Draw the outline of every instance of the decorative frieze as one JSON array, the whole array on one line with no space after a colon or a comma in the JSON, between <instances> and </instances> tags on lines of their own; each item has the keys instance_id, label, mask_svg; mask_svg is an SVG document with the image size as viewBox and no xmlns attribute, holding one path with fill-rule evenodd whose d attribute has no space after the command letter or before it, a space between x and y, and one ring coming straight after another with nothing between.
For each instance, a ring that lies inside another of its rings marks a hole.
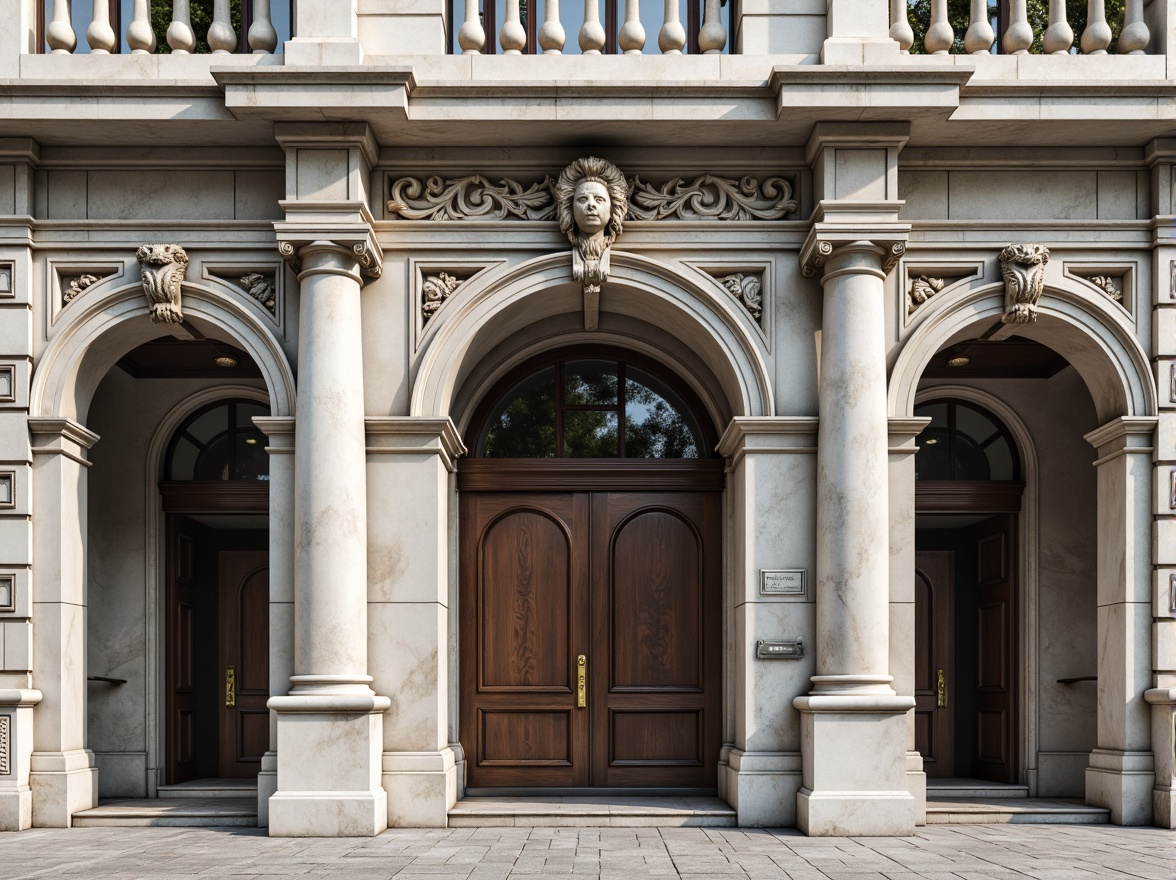
<instances>
[{"instance_id":1,"label":"decorative frieze","mask_svg":"<svg viewBox=\"0 0 1176 880\"><path fill-rule=\"evenodd\" d=\"M439 272L438 274L425 276L422 285L421 294L422 306L421 304L422 321L427 322L432 316L457 289L465 280L445 272Z\"/></svg>"},{"instance_id":2,"label":"decorative frieze","mask_svg":"<svg viewBox=\"0 0 1176 880\"><path fill-rule=\"evenodd\" d=\"M945 279L932 277L925 275L919 275L912 278L908 292L908 315L914 313L917 308L945 287Z\"/></svg>"},{"instance_id":3,"label":"decorative frieze","mask_svg":"<svg viewBox=\"0 0 1176 880\"><path fill-rule=\"evenodd\" d=\"M189 262L188 256L182 247L171 244L150 244L138 248L137 259L141 266L141 282L151 310L152 323L178 324L184 321L181 306L181 286L185 278Z\"/></svg>"},{"instance_id":4,"label":"decorative frieze","mask_svg":"<svg viewBox=\"0 0 1176 880\"><path fill-rule=\"evenodd\" d=\"M720 284L729 292L734 299L742 305L757 322L761 322L763 311L762 288L762 276L758 274L746 273L733 273L718 279Z\"/></svg>"},{"instance_id":5,"label":"decorative frieze","mask_svg":"<svg viewBox=\"0 0 1176 880\"><path fill-rule=\"evenodd\" d=\"M706 174L688 180L680 176L657 186L635 177L625 182L627 209L621 220L714 220L725 221L780 220L797 211L800 204L793 198L791 183L780 175L761 179L750 176L735 179ZM506 178L493 182L484 176L476 174L454 179L404 177L391 181L387 211L392 217L414 220L527 220L538 221L558 219L557 181L548 176L542 181L528 185Z\"/></svg>"},{"instance_id":6,"label":"decorative frieze","mask_svg":"<svg viewBox=\"0 0 1176 880\"><path fill-rule=\"evenodd\" d=\"M1005 283L1005 313L1002 317L1002 322L1008 324L1026 324L1036 321L1038 303L1044 288L1044 268L1049 259L1049 251L1045 246L1033 244L1011 244L1004 248L999 255L1002 276Z\"/></svg>"}]
</instances>

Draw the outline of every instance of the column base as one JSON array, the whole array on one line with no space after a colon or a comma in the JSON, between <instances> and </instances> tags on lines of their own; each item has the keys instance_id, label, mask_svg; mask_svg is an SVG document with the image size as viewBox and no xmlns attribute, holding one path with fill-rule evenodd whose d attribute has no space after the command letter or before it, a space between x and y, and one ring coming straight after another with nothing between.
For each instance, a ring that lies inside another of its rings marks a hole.
<instances>
[{"instance_id":1,"label":"column base","mask_svg":"<svg viewBox=\"0 0 1176 880\"><path fill-rule=\"evenodd\" d=\"M257 780L258 816L258 827L268 827L269 807L269 799L277 790L277 757L276 752L266 752L261 759L261 768Z\"/></svg>"},{"instance_id":2,"label":"column base","mask_svg":"<svg viewBox=\"0 0 1176 880\"><path fill-rule=\"evenodd\" d=\"M458 790L457 756L447 747L437 752L384 752L382 782L387 795L388 827L447 827L448 810L456 803Z\"/></svg>"},{"instance_id":3,"label":"column base","mask_svg":"<svg viewBox=\"0 0 1176 880\"><path fill-rule=\"evenodd\" d=\"M726 800L737 812L737 819L739 827L795 827L797 823L797 796L802 784L802 762L800 753L788 752L748 752L733 748L729 755L729 770L727 776Z\"/></svg>"},{"instance_id":4,"label":"column base","mask_svg":"<svg viewBox=\"0 0 1176 880\"><path fill-rule=\"evenodd\" d=\"M4 747L5 773L0 778L0 831L19 831L31 827L33 797L29 782L33 735L33 709L42 699L41 691L25 688L0 688L0 732Z\"/></svg>"},{"instance_id":5,"label":"column base","mask_svg":"<svg viewBox=\"0 0 1176 880\"><path fill-rule=\"evenodd\" d=\"M1154 761L1155 784L1152 794L1153 824L1161 828L1176 830L1176 739L1176 688L1162 687L1150 689L1144 693L1145 699L1151 706L1152 719L1151 728L1151 742Z\"/></svg>"},{"instance_id":6,"label":"column base","mask_svg":"<svg viewBox=\"0 0 1176 880\"><path fill-rule=\"evenodd\" d=\"M926 826L926 775L923 769L923 761L920 753L916 751L908 751L906 770L907 790L915 800L915 826Z\"/></svg>"},{"instance_id":7,"label":"column base","mask_svg":"<svg viewBox=\"0 0 1176 880\"><path fill-rule=\"evenodd\" d=\"M834 695L817 694L794 699L793 704L802 714L803 786L797 796L797 827L811 836L912 836L915 831L917 800L908 789L908 711L914 708L914 698L890 695L848 694Z\"/></svg>"},{"instance_id":8,"label":"column base","mask_svg":"<svg viewBox=\"0 0 1176 880\"><path fill-rule=\"evenodd\" d=\"M98 775L93 754L88 748L65 752L32 754L30 764L30 786L32 793L32 824L36 827L71 828L72 814L98 806Z\"/></svg>"},{"instance_id":9,"label":"column base","mask_svg":"<svg viewBox=\"0 0 1176 880\"><path fill-rule=\"evenodd\" d=\"M1101 749L1094 749L1085 776L1086 803L1111 810L1111 823L1118 825L1151 825L1153 818L1153 789L1155 785L1154 763L1152 753Z\"/></svg>"},{"instance_id":10,"label":"column base","mask_svg":"<svg viewBox=\"0 0 1176 880\"><path fill-rule=\"evenodd\" d=\"M277 790L268 800L268 825L270 837L327 837L374 836L387 828L387 796L380 784L381 765L382 715L391 705L388 697L350 693L336 695L319 693L270 698L268 706L277 713Z\"/></svg>"},{"instance_id":11,"label":"column base","mask_svg":"<svg viewBox=\"0 0 1176 880\"><path fill-rule=\"evenodd\" d=\"M20 831L30 828L32 824L32 792L28 786L18 786L0 782L0 832L9 831Z\"/></svg>"}]
</instances>

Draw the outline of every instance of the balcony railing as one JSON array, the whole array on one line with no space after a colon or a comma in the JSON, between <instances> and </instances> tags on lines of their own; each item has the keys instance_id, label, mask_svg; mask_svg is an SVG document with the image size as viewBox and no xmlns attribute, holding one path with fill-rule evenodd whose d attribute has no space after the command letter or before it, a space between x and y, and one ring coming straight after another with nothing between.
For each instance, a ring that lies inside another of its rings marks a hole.
<instances>
[{"instance_id":1,"label":"balcony railing","mask_svg":"<svg viewBox=\"0 0 1176 880\"><path fill-rule=\"evenodd\" d=\"M560 0L542 0L542 18L538 16L537 0L455 0L454 18L461 21L454 40L454 51L469 54L586 54L644 54L656 51L669 55L686 53L718 54L726 49L729 17L726 0L685 0L685 23L679 0L647 0L643 10L640 0L570 0L561 11Z\"/></svg>"}]
</instances>

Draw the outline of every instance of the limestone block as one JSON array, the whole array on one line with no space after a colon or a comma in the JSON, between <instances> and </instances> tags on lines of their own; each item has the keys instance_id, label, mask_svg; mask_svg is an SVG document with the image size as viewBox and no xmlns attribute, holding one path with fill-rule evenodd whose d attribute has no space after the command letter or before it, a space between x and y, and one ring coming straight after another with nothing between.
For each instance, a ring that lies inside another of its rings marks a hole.
<instances>
[{"instance_id":1,"label":"limestone block","mask_svg":"<svg viewBox=\"0 0 1176 880\"><path fill-rule=\"evenodd\" d=\"M1153 671L1160 673L1176 673L1176 619L1166 619L1153 622Z\"/></svg>"},{"instance_id":2,"label":"limestone block","mask_svg":"<svg viewBox=\"0 0 1176 880\"><path fill-rule=\"evenodd\" d=\"M296 9L296 19L293 31L301 38L355 38L357 22L356 0L301 0Z\"/></svg>"},{"instance_id":3,"label":"limestone block","mask_svg":"<svg viewBox=\"0 0 1176 880\"><path fill-rule=\"evenodd\" d=\"M401 56L411 54L444 54L446 50L445 16L441 10L432 11L428 8L436 4L429 2L415 2L410 5L421 10L419 14L411 14L397 7L395 14L387 15L369 14L360 16L358 22L358 36L367 56Z\"/></svg>"},{"instance_id":4,"label":"limestone block","mask_svg":"<svg viewBox=\"0 0 1176 880\"><path fill-rule=\"evenodd\" d=\"M729 804L737 810L739 827L792 827L796 825L796 810L797 796L802 784L800 754L793 752L745 751L733 748L729 756L729 776L726 797Z\"/></svg>"},{"instance_id":5,"label":"limestone block","mask_svg":"<svg viewBox=\"0 0 1176 880\"><path fill-rule=\"evenodd\" d=\"M457 800L459 775L454 752L447 747L437 752L416 753L399 751L385 753L383 757L383 785L388 797L388 827L447 827L447 812Z\"/></svg>"},{"instance_id":6,"label":"limestone block","mask_svg":"<svg viewBox=\"0 0 1176 880\"><path fill-rule=\"evenodd\" d=\"M1072 752L1060 752L1038 751L1037 756L1037 797L1056 797L1083 798L1085 793L1085 772L1089 761L1090 749Z\"/></svg>"},{"instance_id":7,"label":"limestone block","mask_svg":"<svg viewBox=\"0 0 1176 880\"><path fill-rule=\"evenodd\" d=\"M253 169L246 171L234 171L234 218L238 220L281 220L284 215L279 203L285 196L285 175L283 170L268 170Z\"/></svg>"},{"instance_id":8,"label":"limestone block","mask_svg":"<svg viewBox=\"0 0 1176 880\"><path fill-rule=\"evenodd\" d=\"M1169 517L1157 518L1153 523L1153 545L1156 564L1169 565L1176 563L1176 518Z\"/></svg>"},{"instance_id":9,"label":"limestone block","mask_svg":"<svg viewBox=\"0 0 1176 880\"><path fill-rule=\"evenodd\" d=\"M1151 685L1153 660L1151 648L1152 626L1151 601L1144 603L1124 603L1098 607L1098 621L1100 646L1098 660L1098 743L1100 748L1127 751L1143 750L1149 748L1149 717L1142 693Z\"/></svg>"},{"instance_id":10,"label":"limestone block","mask_svg":"<svg viewBox=\"0 0 1176 880\"><path fill-rule=\"evenodd\" d=\"M742 750L757 752L797 752L800 747L800 718L792 705L792 699L808 691L811 677L815 670L815 611L813 603L745 602L735 608L736 645L741 645L736 674L739 690L736 698L735 743ZM801 660L762 660L755 657L757 641L761 639L789 639L804 638L807 653Z\"/></svg>"},{"instance_id":11,"label":"limestone block","mask_svg":"<svg viewBox=\"0 0 1176 880\"><path fill-rule=\"evenodd\" d=\"M0 639L3 651L1 672L26 672L33 669L32 656L32 624L28 621L7 620L0 623Z\"/></svg>"},{"instance_id":12,"label":"limestone block","mask_svg":"<svg viewBox=\"0 0 1176 880\"><path fill-rule=\"evenodd\" d=\"M1152 822L1152 791L1155 781L1154 760L1151 751L1113 751L1099 748L1092 752L1086 774L1086 800L1088 804L1108 808L1111 812L1111 822L1118 825L1146 825Z\"/></svg>"},{"instance_id":13,"label":"limestone block","mask_svg":"<svg viewBox=\"0 0 1176 880\"><path fill-rule=\"evenodd\" d=\"M1036 171L1016 171L992 170L978 171L958 170L951 173L950 218L987 219L1049 220L1092 219L1097 218L1097 171L1055 171L1046 176Z\"/></svg>"},{"instance_id":14,"label":"limestone block","mask_svg":"<svg viewBox=\"0 0 1176 880\"><path fill-rule=\"evenodd\" d=\"M32 822L32 794L29 786L30 758L33 747L33 726L32 715L34 707L41 699L41 692L26 688L0 689L0 771L0 831L18 831L28 828Z\"/></svg>"},{"instance_id":15,"label":"limestone block","mask_svg":"<svg viewBox=\"0 0 1176 880\"><path fill-rule=\"evenodd\" d=\"M45 185L47 219L86 219L86 193L87 171L51 169L46 172Z\"/></svg>"},{"instance_id":16,"label":"limestone block","mask_svg":"<svg viewBox=\"0 0 1176 880\"><path fill-rule=\"evenodd\" d=\"M947 218L949 201L949 174L945 171L899 169L899 198L905 202L898 216L903 220L934 220Z\"/></svg>"},{"instance_id":17,"label":"limestone block","mask_svg":"<svg viewBox=\"0 0 1176 880\"><path fill-rule=\"evenodd\" d=\"M94 755L99 785L99 794L101 798L114 797L145 798L149 796L147 785L147 756L145 751L134 753L116 753L110 754L95 750Z\"/></svg>"},{"instance_id":18,"label":"limestone block","mask_svg":"<svg viewBox=\"0 0 1176 880\"><path fill-rule=\"evenodd\" d=\"M65 751L39 752L41 741L39 733L41 725L37 722L35 737L36 749L30 760L30 785L33 797L32 823L34 827L70 827L73 814L98 805L98 778L93 755L88 749L70 749Z\"/></svg>"},{"instance_id":19,"label":"limestone block","mask_svg":"<svg viewBox=\"0 0 1176 880\"><path fill-rule=\"evenodd\" d=\"M891 686L897 694L914 696L914 680L915 606L913 602L891 602L889 608L890 667L889 672L893 679Z\"/></svg>"},{"instance_id":20,"label":"limestone block","mask_svg":"<svg viewBox=\"0 0 1176 880\"><path fill-rule=\"evenodd\" d=\"M373 677L373 689L390 697L391 707L384 721L383 747L385 751L436 752L445 747L448 741L447 699L448 691L446 662L448 609L437 603L368 603L369 672Z\"/></svg>"},{"instance_id":21,"label":"limestone block","mask_svg":"<svg viewBox=\"0 0 1176 880\"><path fill-rule=\"evenodd\" d=\"M1157 568L1154 575L1153 617L1161 619L1176 619L1176 565L1169 565L1164 567Z\"/></svg>"},{"instance_id":22,"label":"limestone block","mask_svg":"<svg viewBox=\"0 0 1176 880\"><path fill-rule=\"evenodd\" d=\"M1140 214L1140 199L1138 190L1146 185L1136 171L1097 171L1097 215L1099 219L1112 220L1132 220L1145 218L1147 212Z\"/></svg>"},{"instance_id":23,"label":"limestone block","mask_svg":"<svg viewBox=\"0 0 1176 880\"><path fill-rule=\"evenodd\" d=\"M11 215L16 213L16 166L3 163L0 167L0 215Z\"/></svg>"},{"instance_id":24,"label":"limestone block","mask_svg":"<svg viewBox=\"0 0 1176 880\"><path fill-rule=\"evenodd\" d=\"M1152 310L1152 352L1154 356L1163 357L1176 355L1176 302L1171 305L1163 303ZM1171 401L1170 374L1167 384L1162 376L1160 383L1161 400Z\"/></svg>"},{"instance_id":25,"label":"limestone block","mask_svg":"<svg viewBox=\"0 0 1176 880\"><path fill-rule=\"evenodd\" d=\"M0 519L0 557L6 565L23 566L31 564L32 560L32 532L30 520L24 517L5 517Z\"/></svg>"},{"instance_id":26,"label":"limestone block","mask_svg":"<svg viewBox=\"0 0 1176 880\"><path fill-rule=\"evenodd\" d=\"M33 608L33 668L36 672L35 681L44 696L42 702L35 715L37 752L68 752L84 748L87 696L84 664L86 636L85 607L67 602L35 602Z\"/></svg>"}]
</instances>

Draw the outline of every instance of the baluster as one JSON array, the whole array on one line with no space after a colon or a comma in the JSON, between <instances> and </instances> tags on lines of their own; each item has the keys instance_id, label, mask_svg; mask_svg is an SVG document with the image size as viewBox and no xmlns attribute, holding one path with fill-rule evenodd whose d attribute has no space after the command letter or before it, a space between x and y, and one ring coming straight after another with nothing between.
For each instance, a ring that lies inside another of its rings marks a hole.
<instances>
[{"instance_id":1,"label":"baluster","mask_svg":"<svg viewBox=\"0 0 1176 880\"><path fill-rule=\"evenodd\" d=\"M544 21L538 33L538 41L544 54L561 54L566 39L565 30L560 21L559 0L545 0L544 7Z\"/></svg>"},{"instance_id":2,"label":"baluster","mask_svg":"<svg viewBox=\"0 0 1176 880\"><path fill-rule=\"evenodd\" d=\"M639 0L625 0L625 19L618 36L618 43L624 54L641 54L646 40L646 32L640 21Z\"/></svg>"},{"instance_id":3,"label":"baluster","mask_svg":"<svg viewBox=\"0 0 1176 880\"><path fill-rule=\"evenodd\" d=\"M464 54L480 54L485 46L486 42L486 34L482 25L479 4L479 0L466 0L464 21L459 31L458 40Z\"/></svg>"},{"instance_id":4,"label":"baluster","mask_svg":"<svg viewBox=\"0 0 1176 880\"><path fill-rule=\"evenodd\" d=\"M1144 0L1127 0L1124 13L1124 25L1120 33L1116 50L1118 54L1144 54L1150 39L1150 32L1144 19L1143 10Z\"/></svg>"},{"instance_id":5,"label":"baluster","mask_svg":"<svg viewBox=\"0 0 1176 880\"><path fill-rule=\"evenodd\" d=\"M1080 44L1083 53L1092 55L1105 54L1113 36L1105 16L1105 5L1104 0L1088 0L1088 7L1087 26L1082 34Z\"/></svg>"},{"instance_id":6,"label":"baluster","mask_svg":"<svg viewBox=\"0 0 1176 880\"><path fill-rule=\"evenodd\" d=\"M600 54L606 42L606 35L599 19L599 0L585 0L584 22L579 33L578 42L583 54Z\"/></svg>"},{"instance_id":7,"label":"baluster","mask_svg":"<svg viewBox=\"0 0 1176 880\"><path fill-rule=\"evenodd\" d=\"M924 45L928 54L947 54L954 41L954 31L948 19L947 0L932 0L930 23L924 39Z\"/></svg>"},{"instance_id":8,"label":"baluster","mask_svg":"<svg viewBox=\"0 0 1176 880\"><path fill-rule=\"evenodd\" d=\"M902 54L908 54L914 40L914 34L909 22L907 0L891 0L891 17L892 23L889 33L890 38L899 43Z\"/></svg>"},{"instance_id":9,"label":"baluster","mask_svg":"<svg viewBox=\"0 0 1176 880\"><path fill-rule=\"evenodd\" d=\"M108 54L115 48L116 36L110 24L110 13L108 0L94 0L92 20L86 32L86 38L91 50L91 54Z\"/></svg>"},{"instance_id":10,"label":"baluster","mask_svg":"<svg viewBox=\"0 0 1176 880\"><path fill-rule=\"evenodd\" d=\"M70 0L53 0L53 18L46 31L46 42L53 54L68 54L73 52L77 41L71 22Z\"/></svg>"},{"instance_id":11,"label":"baluster","mask_svg":"<svg viewBox=\"0 0 1176 880\"><path fill-rule=\"evenodd\" d=\"M128 26L126 38L132 54L148 54L154 52L157 45L154 32L150 24L149 0L134 0L132 15L132 20Z\"/></svg>"},{"instance_id":12,"label":"baluster","mask_svg":"<svg viewBox=\"0 0 1176 880\"><path fill-rule=\"evenodd\" d=\"M704 54L720 54L726 42L727 35L720 16L720 0L705 0L703 23L698 36L699 49Z\"/></svg>"},{"instance_id":13,"label":"baluster","mask_svg":"<svg viewBox=\"0 0 1176 880\"><path fill-rule=\"evenodd\" d=\"M1050 0L1049 7L1049 24L1043 35L1043 51L1052 54L1068 54L1074 39L1074 33L1067 20L1066 0Z\"/></svg>"},{"instance_id":14,"label":"baluster","mask_svg":"<svg viewBox=\"0 0 1176 880\"><path fill-rule=\"evenodd\" d=\"M504 54L521 54L526 47L526 32L521 23L519 0L506 0L504 23L499 34L499 42Z\"/></svg>"},{"instance_id":15,"label":"baluster","mask_svg":"<svg viewBox=\"0 0 1176 880\"><path fill-rule=\"evenodd\" d=\"M210 26L207 35L207 43L214 54L226 54L234 51L238 42L236 33L231 24L229 5L230 0L214 0L213 21Z\"/></svg>"},{"instance_id":16,"label":"baluster","mask_svg":"<svg viewBox=\"0 0 1176 880\"><path fill-rule=\"evenodd\" d=\"M658 44L663 54L680 54L686 42L686 34L679 18L679 0L665 0L665 8L663 25L659 33Z\"/></svg>"},{"instance_id":17,"label":"baluster","mask_svg":"<svg viewBox=\"0 0 1176 880\"><path fill-rule=\"evenodd\" d=\"M278 40L276 29L272 25L270 6L270 0L254 0L254 19L248 30L247 37L249 45L254 54L272 54L276 48Z\"/></svg>"},{"instance_id":18,"label":"baluster","mask_svg":"<svg viewBox=\"0 0 1176 880\"><path fill-rule=\"evenodd\" d=\"M988 17L988 7L987 0L971 0L970 9L970 23L964 38L965 51L972 54L989 54L995 39L995 35Z\"/></svg>"},{"instance_id":19,"label":"baluster","mask_svg":"<svg viewBox=\"0 0 1176 880\"><path fill-rule=\"evenodd\" d=\"M173 16L166 33L166 38L169 46L174 54L188 54L195 48L195 36L191 27L188 0L173 0Z\"/></svg>"},{"instance_id":20,"label":"baluster","mask_svg":"<svg viewBox=\"0 0 1176 880\"><path fill-rule=\"evenodd\" d=\"M1008 29L1005 34L1002 44L1006 54L1027 54L1033 42L1034 36L1032 28L1028 22L1027 17L1026 0L1014 0L1010 3L1011 13L1011 21Z\"/></svg>"}]
</instances>

